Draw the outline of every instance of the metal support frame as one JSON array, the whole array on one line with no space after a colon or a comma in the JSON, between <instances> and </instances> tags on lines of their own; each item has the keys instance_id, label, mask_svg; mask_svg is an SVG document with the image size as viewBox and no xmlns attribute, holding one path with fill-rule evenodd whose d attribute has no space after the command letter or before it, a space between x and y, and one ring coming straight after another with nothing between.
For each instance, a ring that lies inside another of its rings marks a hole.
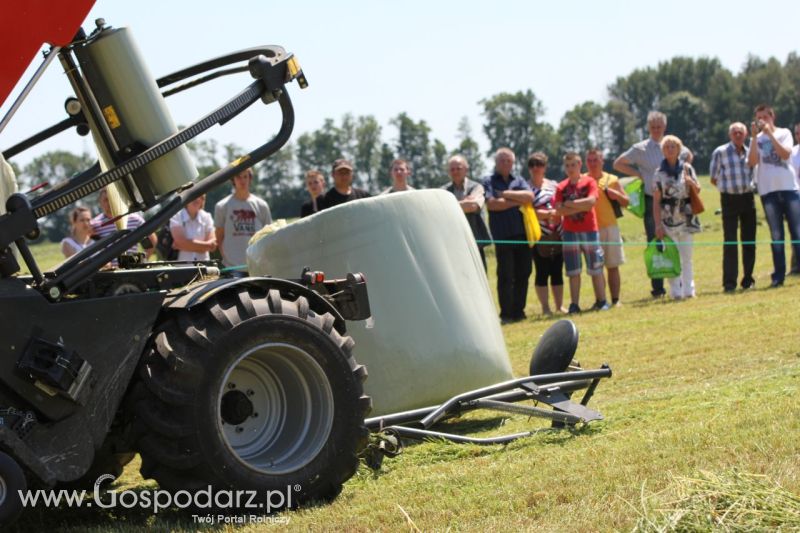
<instances>
[{"instance_id":1,"label":"metal support frame","mask_svg":"<svg viewBox=\"0 0 800 533\"><path fill-rule=\"evenodd\" d=\"M611 377L612 369L606 364L595 370L580 370L530 376L507 381L460 394L439 405L365 419L366 426L373 432L381 431L412 439L444 439L454 442L484 445L503 444L532 435L532 431L494 437L478 438L431 430L434 425L449 417L473 410L484 409L520 414L548 419L563 426L569 426L604 419L600 413L585 407L601 379ZM552 409L535 406L515 405L515 402L528 400L549 405ZM579 404L569 398L574 391L587 389ZM423 427L410 427L404 424L413 424Z\"/></svg>"}]
</instances>

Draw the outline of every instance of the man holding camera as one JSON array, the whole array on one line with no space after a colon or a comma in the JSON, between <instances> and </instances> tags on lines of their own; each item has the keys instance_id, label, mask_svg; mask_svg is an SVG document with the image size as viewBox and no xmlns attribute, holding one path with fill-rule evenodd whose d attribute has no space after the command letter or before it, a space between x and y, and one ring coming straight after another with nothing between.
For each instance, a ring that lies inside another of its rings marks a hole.
<instances>
[{"instance_id":1,"label":"man holding camera","mask_svg":"<svg viewBox=\"0 0 800 533\"><path fill-rule=\"evenodd\" d=\"M791 131L785 128L777 128L774 123L775 117L774 111L770 106L762 104L755 108L755 119L751 124L751 140L748 156L748 166L757 168L755 178L770 231L772 243L771 247L774 269L772 275L771 288L783 286L786 270L784 235L784 218L788 223L795 255L800 254L800 193L798 189L797 175L790 158L793 144Z\"/></svg>"}]
</instances>

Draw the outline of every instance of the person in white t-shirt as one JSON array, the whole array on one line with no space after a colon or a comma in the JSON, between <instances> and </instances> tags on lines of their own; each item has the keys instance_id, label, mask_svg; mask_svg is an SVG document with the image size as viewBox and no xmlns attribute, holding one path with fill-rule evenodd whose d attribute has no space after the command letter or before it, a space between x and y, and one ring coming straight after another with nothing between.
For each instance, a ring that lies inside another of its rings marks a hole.
<instances>
[{"instance_id":1,"label":"person in white t-shirt","mask_svg":"<svg viewBox=\"0 0 800 533\"><path fill-rule=\"evenodd\" d=\"M91 223L92 218L90 210L86 207L77 207L70 212L71 233L61 241L61 250L65 258L69 258L85 248L92 243L91 237L93 230Z\"/></svg>"},{"instance_id":2,"label":"person in white t-shirt","mask_svg":"<svg viewBox=\"0 0 800 533\"><path fill-rule=\"evenodd\" d=\"M387 194L404 191L413 190L416 189L407 183L411 173L411 167L409 162L403 159L395 159L391 165L391 171L392 185L381 192L381 194Z\"/></svg>"},{"instance_id":3,"label":"person in white t-shirt","mask_svg":"<svg viewBox=\"0 0 800 533\"><path fill-rule=\"evenodd\" d=\"M206 261L210 259L210 253L216 249L217 244L213 219L210 213L203 209L206 197L203 195L187 204L185 208L170 219L170 230L173 240L173 248L179 251L177 261Z\"/></svg>"},{"instance_id":4,"label":"person in white t-shirt","mask_svg":"<svg viewBox=\"0 0 800 533\"><path fill-rule=\"evenodd\" d=\"M748 165L755 168L755 179L770 231L772 243L773 268L771 288L783 286L786 271L784 219L787 221L795 255L800 255L800 195L796 168L792 164L791 154L793 144L791 131L785 128L777 128L774 123L775 117L774 110L769 106L763 104L755 107L755 119L751 124L751 140L748 156Z\"/></svg>"},{"instance_id":5,"label":"person in white t-shirt","mask_svg":"<svg viewBox=\"0 0 800 533\"><path fill-rule=\"evenodd\" d=\"M231 181L233 185L233 193L219 201L215 206L214 215L215 234L225 267L240 267L246 263L246 251L249 240L258 230L272 223L272 219L269 207L265 201L250 192L253 176L251 169L246 169L233 177Z\"/></svg>"}]
</instances>

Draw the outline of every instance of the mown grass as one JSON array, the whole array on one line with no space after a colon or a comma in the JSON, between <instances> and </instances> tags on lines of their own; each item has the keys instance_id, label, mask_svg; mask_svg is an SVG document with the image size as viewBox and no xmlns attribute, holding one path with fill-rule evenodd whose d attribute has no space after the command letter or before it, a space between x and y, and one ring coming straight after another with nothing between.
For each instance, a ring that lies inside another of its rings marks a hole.
<instances>
[{"instance_id":1,"label":"mown grass","mask_svg":"<svg viewBox=\"0 0 800 533\"><path fill-rule=\"evenodd\" d=\"M607 418L575 432L550 432L541 421L474 413L447 426L455 431L469 427L482 437L541 427L540 433L504 446L482 447L429 442L408 446L400 457L388 460L377 474L362 467L335 502L285 514L291 530L476 530L596 531L644 529L669 530L677 500L690 493L685 480L709 476L714 479L757 475L767 487L782 486L782 506L796 505L800 486L800 344L798 336L800 277L788 277L784 289L768 289L772 256L764 243L757 250L756 289L727 295L721 292L721 247L698 245L695 249L695 279L699 297L690 301L651 300L642 260L642 246L626 246L627 263L622 267L623 306L601 313L585 313L574 318L582 336L577 357L589 369L610 362L615 376L602 382L591 404ZM23 517L26 528L72 531L191 531L197 528L190 515L165 513L154 516L138 510L108 512L40 509ZM529 320L503 327L515 375L525 375L536 340L555 319L537 316L539 309L531 289L527 311ZM705 229L695 241L722 241L721 220L714 212L719 200L704 179L706 212L701 216ZM620 222L627 242L644 241L641 221L628 214ZM118 488L144 487L135 463L127 468ZM718 513L708 497L691 500L700 515ZM211 529L222 531L261 531L265 526L216 526ZM685 530L707 530L720 524L687 521ZM589 280L585 277L581 301L589 305L593 300ZM766 225L759 209L759 240L768 240ZM733 485L734 489L747 493L749 485ZM495 268L490 253L490 280Z\"/></svg>"}]
</instances>

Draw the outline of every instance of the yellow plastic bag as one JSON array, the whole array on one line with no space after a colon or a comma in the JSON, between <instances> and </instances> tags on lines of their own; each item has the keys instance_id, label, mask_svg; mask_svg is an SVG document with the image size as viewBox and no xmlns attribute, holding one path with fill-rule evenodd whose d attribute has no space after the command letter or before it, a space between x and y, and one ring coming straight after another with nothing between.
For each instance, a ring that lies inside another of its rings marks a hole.
<instances>
[{"instance_id":1,"label":"yellow plastic bag","mask_svg":"<svg viewBox=\"0 0 800 533\"><path fill-rule=\"evenodd\" d=\"M531 204L526 204L519 207L522 214L525 228L526 236L528 243L531 248L541 239L541 228L536 213Z\"/></svg>"}]
</instances>

